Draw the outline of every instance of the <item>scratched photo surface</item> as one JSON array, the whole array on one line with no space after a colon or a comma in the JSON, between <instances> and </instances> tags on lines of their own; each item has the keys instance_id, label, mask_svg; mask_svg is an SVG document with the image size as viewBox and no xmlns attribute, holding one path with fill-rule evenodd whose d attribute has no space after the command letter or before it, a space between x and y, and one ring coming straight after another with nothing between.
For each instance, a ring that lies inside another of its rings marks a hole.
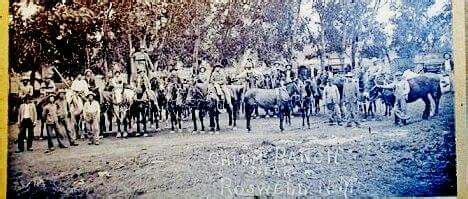
<instances>
[{"instance_id":1,"label":"scratched photo surface","mask_svg":"<svg viewBox=\"0 0 468 199\"><path fill-rule=\"evenodd\" d=\"M122 0L10 0L9 33L9 94L8 197L172 197L230 198L235 197L299 197L456 196L456 168L453 70L452 7L451 0L433 0L421 1L405 0L331 1L325 0L249 1L213 0L203 1Z\"/></svg>"}]
</instances>

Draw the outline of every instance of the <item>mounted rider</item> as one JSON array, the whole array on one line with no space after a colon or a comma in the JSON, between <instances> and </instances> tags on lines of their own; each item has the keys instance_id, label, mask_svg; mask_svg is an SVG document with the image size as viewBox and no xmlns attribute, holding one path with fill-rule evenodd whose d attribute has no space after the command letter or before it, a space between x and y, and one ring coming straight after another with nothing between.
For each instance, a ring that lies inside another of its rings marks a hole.
<instances>
[{"instance_id":1,"label":"mounted rider","mask_svg":"<svg viewBox=\"0 0 468 199\"><path fill-rule=\"evenodd\" d=\"M211 83L214 88L217 95L221 102L220 104L220 108L223 108L223 102L226 102L229 107L231 107L231 103L229 95L229 91L227 87L226 88L227 81L226 72L222 66L218 64L216 64L213 69L210 75L209 82L210 83Z\"/></svg>"},{"instance_id":2,"label":"mounted rider","mask_svg":"<svg viewBox=\"0 0 468 199\"><path fill-rule=\"evenodd\" d=\"M144 75L147 78L149 71L154 69L153 63L151 61L149 56L145 51L145 49L137 45L137 46L134 53L132 54L131 59L132 65L131 76L130 80L132 82L136 81L133 79L137 79Z\"/></svg>"},{"instance_id":3,"label":"mounted rider","mask_svg":"<svg viewBox=\"0 0 468 199\"><path fill-rule=\"evenodd\" d=\"M26 101L24 100L27 96L31 96L32 98L34 90L33 87L30 82L30 78L26 76L23 76L21 79L22 84L21 84L19 88L19 92L18 94L19 98L23 101Z\"/></svg>"},{"instance_id":4,"label":"mounted rider","mask_svg":"<svg viewBox=\"0 0 468 199\"><path fill-rule=\"evenodd\" d=\"M71 90L77 93L81 96L83 96L88 93L89 90L89 86L87 82L81 74L78 74L74 81L73 81L71 86Z\"/></svg>"}]
</instances>

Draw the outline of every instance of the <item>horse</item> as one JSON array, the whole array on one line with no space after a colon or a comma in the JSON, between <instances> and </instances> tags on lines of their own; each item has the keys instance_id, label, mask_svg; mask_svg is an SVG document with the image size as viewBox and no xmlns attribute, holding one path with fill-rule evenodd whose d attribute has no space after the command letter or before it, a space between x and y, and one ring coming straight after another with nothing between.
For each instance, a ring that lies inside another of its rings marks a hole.
<instances>
[{"instance_id":1,"label":"horse","mask_svg":"<svg viewBox=\"0 0 468 199\"><path fill-rule=\"evenodd\" d=\"M422 75L407 79L410 86L410 91L407 98L406 102L411 103L416 101L422 99L425 104L425 107L421 118L425 120L429 118L431 110L431 102L429 96L434 100L434 116L438 115L439 111L439 105L442 94L440 83L440 78L436 76L430 75ZM380 93L381 96L384 91L385 90L377 86L376 86L371 93L372 93L372 98L377 98ZM397 115L395 115L395 116L397 120Z\"/></svg>"},{"instance_id":2,"label":"horse","mask_svg":"<svg viewBox=\"0 0 468 199\"><path fill-rule=\"evenodd\" d=\"M167 103L167 109L169 114L171 126L171 133L175 133L175 126L179 127L177 128L180 133L182 130L181 122L182 118L183 107L184 99L182 98L181 91L181 85L174 83L169 83L167 89L166 95Z\"/></svg>"},{"instance_id":3,"label":"horse","mask_svg":"<svg viewBox=\"0 0 468 199\"><path fill-rule=\"evenodd\" d=\"M283 120L284 122L284 115L289 113L292 107L290 102L291 98L294 94L299 94L299 88L295 82L290 82L282 87L274 89L263 89L253 88L246 91L244 97L245 114L246 120L247 131L250 132L251 130L251 115L257 105L263 108L270 109L276 106L278 107L278 114L280 121L280 130L284 132Z\"/></svg>"},{"instance_id":4,"label":"horse","mask_svg":"<svg viewBox=\"0 0 468 199\"><path fill-rule=\"evenodd\" d=\"M376 97L370 97L370 94L371 90L375 89L375 75L371 75L366 72L360 72L358 78L359 78L358 82L359 88L359 90L361 94L359 97L359 101L361 102L362 111L364 112L364 118L373 117L375 116L376 106Z\"/></svg>"},{"instance_id":5,"label":"horse","mask_svg":"<svg viewBox=\"0 0 468 199\"><path fill-rule=\"evenodd\" d=\"M190 109L193 125L193 131L194 133L198 131L197 124L197 116L196 114L198 109L198 117L200 124L202 134L205 130L204 121L204 117L206 113L207 107L207 103L205 94L204 90L207 89L203 84L198 83L189 87L187 97L187 103L186 103Z\"/></svg>"},{"instance_id":6,"label":"horse","mask_svg":"<svg viewBox=\"0 0 468 199\"><path fill-rule=\"evenodd\" d=\"M116 119L117 123L117 137L127 137L128 133L127 134L128 128L131 128L131 119L130 108L134 102L136 95L135 91L130 88L125 87L123 88L113 88L111 92L104 92L103 97L107 103L110 103L112 107L112 112ZM124 128L124 131L122 133L121 124Z\"/></svg>"},{"instance_id":7,"label":"horse","mask_svg":"<svg viewBox=\"0 0 468 199\"><path fill-rule=\"evenodd\" d=\"M241 110L242 104L242 100L245 90L245 86L241 85L226 85L227 89L232 93L230 93L231 99L231 103L232 107L227 107L228 118L229 122L229 126L232 126L233 129L235 129L237 125L237 120L239 113L240 108Z\"/></svg>"},{"instance_id":8,"label":"horse","mask_svg":"<svg viewBox=\"0 0 468 199\"><path fill-rule=\"evenodd\" d=\"M301 91L301 96L303 96L300 102L300 110L302 117L302 125L303 129L305 126L305 122L307 122L307 125L310 130L310 118L313 101L314 93L314 89L311 80L306 80Z\"/></svg>"}]
</instances>

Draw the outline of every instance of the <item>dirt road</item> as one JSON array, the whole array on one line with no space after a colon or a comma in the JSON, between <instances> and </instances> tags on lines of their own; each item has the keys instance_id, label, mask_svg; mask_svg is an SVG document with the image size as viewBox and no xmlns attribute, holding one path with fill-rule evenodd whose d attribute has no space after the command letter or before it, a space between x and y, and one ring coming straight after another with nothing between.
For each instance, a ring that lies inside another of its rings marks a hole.
<instances>
[{"instance_id":1,"label":"dirt road","mask_svg":"<svg viewBox=\"0 0 468 199\"><path fill-rule=\"evenodd\" d=\"M313 118L313 128L304 130L300 128L301 118L293 118L293 124L284 132L279 132L277 118L257 119L253 121L253 133L244 132L245 122L242 118L238 130L223 129L219 134L193 134L187 129L181 133L171 134L167 131L147 137L137 137L124 139L112 138L105 138L100 146L89 146L83 141L79 146L68 149L59 149L49 154L44 153L46 146L46 141L35 141L35 151L19 154L11 153L16 149L16 145L10 144L9 173L9 196L20 196L30 194L35 196L52 195L95 195L118 196L143 195L148 197L167 196L193 196L215 198L221 197L266 195L273 196L343 196L414 195L414 196L455 194L456 187L455 166L455 143L453 109L452 105L453 95L447 94L441 100L441 114L426 121L420 119L423 107L422 101L410 105L412 116L411 123L404 127L397 127L392 124L392 118L381 117L374 121L364 122L361 128L349 128L327 125L323 116ZM225 117L221 125L226 126Z\"/></svg>"}]
</instances>

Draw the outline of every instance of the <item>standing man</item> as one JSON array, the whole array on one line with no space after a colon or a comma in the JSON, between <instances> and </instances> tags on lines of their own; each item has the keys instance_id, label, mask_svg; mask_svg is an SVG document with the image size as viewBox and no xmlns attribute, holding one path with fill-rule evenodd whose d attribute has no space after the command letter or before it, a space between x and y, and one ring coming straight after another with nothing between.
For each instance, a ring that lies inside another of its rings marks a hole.
<instances>
[{"instance_id":1,"label":"standing man","mask_svg":"<svg viewBox=\"0 0 468 199\"><path fill-rule=\"evenodd\" d=\"M83 107L83 117L85 121L89 134L90 142L87 144L91 145L93 144L95 145L99 145L99 124L100 110L100 106L98 102L94 99L95 95L94 93L90 92L87 95L87 99Z\"/></svg>"},{"instance_id":2,"label":"standing man","mask_svg":"<svg viewBox=\"0 0 468 199\"><path fill-rule=\"evenodd\" d=\"M55 98L54 95L49 95L47 103L43 109L43 118L46 118L46 130L48 138L48 144L49 152L55 150L54 145L52 141L52 131L56 132L55 133L55 137L57 138L58 144L60 148L68 148L62 142L62 140L63 136L59 130L58 125L57 106L55 102Z\"/></svg>"},{"instance_id":3,"label":"standing man","mask_svg":"<svg viewBox=\"0 0 468 199\"><path fill-rule=\"evenodd\" d=\"M332 125L335 120L340 126L341 124L341 114L339 105L340 101L340 96L339 91L336 85L332 84L330 77L326 82L326 86L324 87L324 91L325 103L327 107L328 110L329 120L330 125Z\"/></svg>"},{"instance_id":4,"label":"standing man","mask_svg":"<svg viewBox=\"0 0 468 199\"><path fill-rule=\"evenodd\" d=\"M358 110L357 104L359 92L359 88L358 83L353 79L353 75L350 71L345 75L346 79L343 85L343 101L345 110L345 114L347 122L347 127L351 127L354 122L358 128L360 125L357 119L358 115L357 114L357 108Z\"/></svg>"},{"instance_id":5,"label":"standing man","mask_svg":"<svg viewBox=\"0 0 468 199\"><path fill-rule=\"evenodd\" d=\"M37 113L35 104L31 101L32 96L26 95L25 99L25 103L21 104L18 115L18 124L20 131L18 137L18 150L15 152L19 153L24 151L24 140L26 136L26 131L28 131L27 142L27 150L29 151L33 151L32 147L34 135L34 127L36 124L37 117Z\"/></svg>"},{"instance_id":6,"label":"standing man","mask_svg":"<svg viewBox=\"0 0 468 199\"><path fill-rule=\"evenodd\" d=\"M449 90L451 92L453 92L453 77L454 63L452 59L450 54L449 53L445 53L444 56L445 61L444 62L444 71L445 75L449 77L449 83L450 81Z\"/></svg>"},{"instance_id":7,"label":"standing man","mask_svg":"<svg viewBox=\"0 0 468 199\"><path fill-rule=\"evenodd\" d=\"M68 138L71 147L72 146L78 146L78 145L75 141L76 139L76 135L72 130L71 114L70 114L67 100L65 98L65 90L61 88L58 92L58 96L56 101L57 109L58 125L64 129Z\"/></svg>"},{"instance_id":8,"label":"standing man","mask_svg":"<svg viewBox=\"0 0 468 199\"><path fill-rule=\"evenodd\" d=\"M410 91L410 86L408 81L404 78L403 79L403 74L400 72L398 72L394 75L396 76L395 81L389 84L385 85L375 85L378 87L382 88L395 89L396 104L395 117L395 124L399 126L400 120L405 126L407 123L407 119L408 121L409 117L407 113L407 102L408 95Z\"/></svg>"}]
</instances>

